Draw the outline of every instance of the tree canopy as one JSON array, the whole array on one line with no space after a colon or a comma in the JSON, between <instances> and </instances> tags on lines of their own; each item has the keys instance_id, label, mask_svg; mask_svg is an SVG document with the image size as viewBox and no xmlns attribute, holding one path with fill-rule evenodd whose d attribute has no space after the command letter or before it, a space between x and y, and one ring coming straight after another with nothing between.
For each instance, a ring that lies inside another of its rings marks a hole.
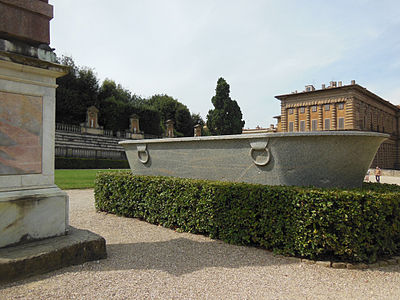
<instances>
[{"instance_id":1,"label":"tree canopy","mask_svg":"<svg viewBox=\"0 0 400 300\"><path fill-rule=\"evenodd\" d=\"M207 125L208 129L212 135L217 135L240 134L245 123L242 119L242 114L239 106L236 101L230 98L230 87L228 83L223 78L219 78L217 83L216 92L215 96L212 97L211 101L215 108L209 111L207 117Z\"/></svg>"},{"instance_id":2,"label":"tree canopy","mask_svg":"<svg viewBox=\"0 0 400 300\"><path fill-rule=\"evenodd\" d=\"M70 67L70 72L65 76L57 79L58 86L56 93L56 121L61 123L78 125L86 120L86 116L87 108L93 105L99 109L99 124L114 131L122 131L129 128L129 119L132 114L138 115L140 120L140 129L146 133L160 136L165 130L165 122L169 119L174 120L176 132L177 136L193 136L193 126L202 118L198 115L192 115L187 107L172 97L167 95L155 95L147 99L141 97L124 88L111 79L105 79L101 85L93 69L85 67L78 67L71 57L63 56L58 62Z\"/></svg>"},{"instance_id":3,"label":"tree canopy","mask_svg":"<svg viewBox=\"0 0 400 300\"><path fill-rule=\"evenodd\" d=\"M60 62L60 63L70 67L70 72L66 75L57 79L57 84L59 85L56 91L56 118L57 122L79 125L78 124L85 121L86 113L88 107L98 104L98 93L99 87L98 80L93 70L88 68L80 68L76 66L71 57L63 57Z\"/></svg>"},{"instance_id":4,"label":"tree canopy","mask_svg":"<svg viewBox=\"0 0 400 300\"><path fill-rule=\"evenodd\" d=\"M175 129L178 136L193 136L193 130L194 122L192 118L191 114L188 108L177 100L170 96L166 95L154 95L147 102L149 106L160 112L160 125L165 131L165 125L166 121L170 119L175 122Z\"/></svg>"}]
</instances>

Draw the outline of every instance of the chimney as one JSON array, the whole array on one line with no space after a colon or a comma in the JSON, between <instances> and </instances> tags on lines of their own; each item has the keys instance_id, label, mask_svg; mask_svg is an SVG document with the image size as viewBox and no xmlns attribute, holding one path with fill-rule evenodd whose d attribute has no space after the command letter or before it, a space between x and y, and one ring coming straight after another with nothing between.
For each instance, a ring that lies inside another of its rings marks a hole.
<instances>
[{"instance_id":1,"label":"chimney","mask_svg":"<svg viewBox=\"0 0 400 300\"><path fill-rule=\"evenodd\" d=\"M337 86L337 82L335 81L330 81L330 87L333 88L331 87L336 87Z\"/></svg>"},{"instance_id":2,"label":"chimney","mask_svg":"<svg viewBox=\"0 0 400 300\"><path fill-rule=\"evenodd\" d=\"M322 83L321 89L325 89L326 88L324 83L323 85Z\"/></svg>"},{"instance_id":3,"label":"chimney","mask_svg":"<svg viewBox=\"0 0 400 300\"><path fill-rule=\"evenodd\" d=\"M351 80L351 85L355 85L356 84L355 80Z\"/></svg>"},{"instance_id":4,"label":"chimney","mask_svg":"<svg viewBox=\"0 0 400 300\"><path fill-rule=\"evenodd\" d=\"M306 85L305 88L305 92L308 92L315 91L315 89L313 85Z\"/></svg>"},{"instance_id":5,"label":"chimney","mask_svg":"<svg viewBox=\"0 0 400 300\"><path fill-rule=\"evenodd\" d=\"M339 87L342 87L342 81L339 81L338 84Z\"/></svg>"}]
</instances>

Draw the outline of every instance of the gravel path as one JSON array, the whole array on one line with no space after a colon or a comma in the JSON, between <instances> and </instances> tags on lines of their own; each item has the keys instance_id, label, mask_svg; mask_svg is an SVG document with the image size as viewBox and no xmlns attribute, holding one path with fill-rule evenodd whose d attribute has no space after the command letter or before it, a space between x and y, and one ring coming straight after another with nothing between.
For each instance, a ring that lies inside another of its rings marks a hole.
<instances>
[{"instance_id":1,"label":"gravel path","mask_svg":"<svg viewBox=\"0 0 400 300\"><path fill-rule=\"evenodd\" d=\"M192 299L400 299L400 265L370 270L342 270L304 264L293 260L274 256L268 251L254 248L230 245L203 236L177 232L134 219L125 218L103 213L96 213L94 209L93 190L70 190L70 222L72 226L93 231L103 236L107 242L108 259L70 267L0 287L0 299Z\"/></svg>"}]
</instances>

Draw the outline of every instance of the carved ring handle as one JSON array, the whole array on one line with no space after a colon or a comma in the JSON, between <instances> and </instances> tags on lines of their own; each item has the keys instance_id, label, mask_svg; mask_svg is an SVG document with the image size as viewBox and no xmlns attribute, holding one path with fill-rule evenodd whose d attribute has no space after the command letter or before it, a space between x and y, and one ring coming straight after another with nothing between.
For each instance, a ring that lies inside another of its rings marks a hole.
<instances>
[{"instance_id":1,"label":"carved ring handle","mask_svg":"<svg viewBox=\"0 0 400 300\"><path fill-rule=\"evenodd\" d=\"M147 149L147 145L138 145L137 147L138 155L138 159L141 163L146 164L149 160L149 154ZM140 153L144 153L144 155L143 155ZM143 157L144 156L144 159Z\"/></svg>"},{"instance_id":2,"label":"carved ring handle","mask_svg":"<svg viewBox=\"0 0 400 300\"><path fill-rule=\"evenodd\" d=\"M254 164L258 166L264 166L268 164L270 160L270 153L268 148L267 147L268 143L268 139L267 141L259 141L251 142L250 145L251 147L250 152L250 156L252 159ZM253 152L256 151L261 151L264 150L267 154L267 155L264 161L261 162L257 162L253 157Z\"/></svg>"}]
</instances>

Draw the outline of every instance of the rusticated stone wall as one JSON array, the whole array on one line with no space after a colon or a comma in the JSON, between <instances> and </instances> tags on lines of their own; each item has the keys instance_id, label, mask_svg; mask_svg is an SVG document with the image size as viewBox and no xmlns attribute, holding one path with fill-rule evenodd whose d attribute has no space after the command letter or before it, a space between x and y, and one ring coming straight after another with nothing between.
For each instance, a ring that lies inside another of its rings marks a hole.
<instances>
[{"instance_id":1,"label":"rusticated stone wall","mask_svg":"<svg viewBox=\"0 0 400 300\"><path fill-rule=\"evenodd\" d=\"M373 167L377 166L388 169L399 169L399 141L398 116L400 112L399 108L357 84L348 85L338 87L334 86L323 89L277 96L275 97L281 101L281 112L279 128L281 132L302 132L328 130L347 130L380 132L390 134L390 138L381 145L377 153L371 166Z\"/></svg>"}]
</instances>

